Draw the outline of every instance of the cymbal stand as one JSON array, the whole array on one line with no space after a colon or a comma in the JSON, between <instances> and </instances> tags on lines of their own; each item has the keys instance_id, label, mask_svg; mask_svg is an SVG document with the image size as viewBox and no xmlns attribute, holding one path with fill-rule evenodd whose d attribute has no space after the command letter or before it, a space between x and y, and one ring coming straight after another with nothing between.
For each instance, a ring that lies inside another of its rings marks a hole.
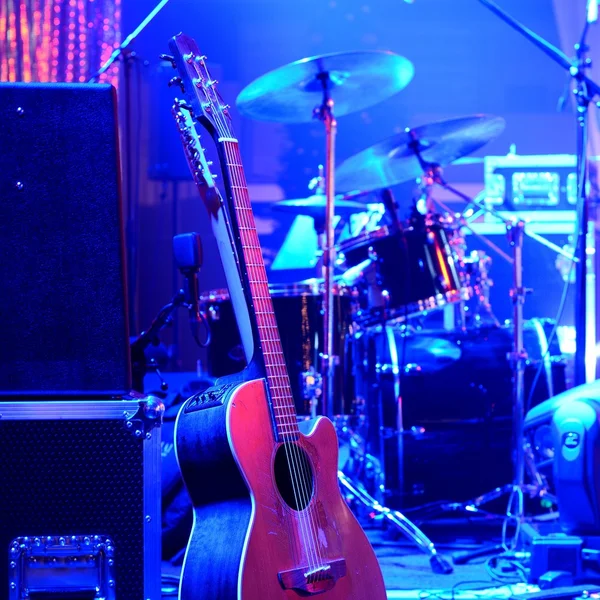
<instances>
[{"instance_id":1,"label":"cymbal stand","mask_svg":"<svg viewBox=\"0 0 600 600\"><path fill-rule=\"evenodd\" d=\"M338 480L341 486L356 499L371 510L388 520L412 541L416 544L419 549L429 556L430 564L432 569L435 573L446 574L452 573L453 569L449 562L437 552L436 548L432 541L417 527L399 511L394 511L382 505L374 498L361 486L356 484L341 471L338 471Z\"/></svg>"},{"instance_id":2,"label":"cymbal stand","mask_svg":"<svg viewBox=\"0 0 600 600\"><path fill-rule=\"evenodd\" d=\"M339 356L334 356L333 339L334 328L333 299L333 290L335 255L334 224L335 204L335 137L337 130L337 123L333 112L334 102L329 93L330 81L328 72L323 72L316 76L321 82L323 90L323 100L321 105L314 110L314 116L324 123L326 135L325 185L326 204L325 223L325 247L323 253L324 291L323 313L324 329L324 351L322 357L323 381L323 414L331 419L334 411L334 392L335 370ZM338 470L338 482L365 506L383 515L392 522L420 548L430 555L430 561L433 571L439 573L451 573L453 569L449 562L438 554L433 544L420 530L398 511L393 512L388 508L381 505L364 490L363 486L354 482Z\"/></svg>"},{"instance_id":3,"label":"cymbal stand","mask_svg":"<svg viewBox=\"0 0 600 600\"><path fill-rule=\"evenodd\" d=\"M325 179L326 210L325 215L325 247L323 253L323 268L324 290L323 312L324 332L324 346L322 356L323 386L323 414L331 419L334 411L334 390L335 370L338 357L334 356L333 339L334 320L333 307L333 285L335 258L334 234L335 194L335 139L337 128L337 122L333 113L334 102L330 94L330 78L328 72L321 72L317 76L321 83L323 92L322 104L314 109L314 116L324 123L326 136Z\"/></svg>"},{"instance_id":4,"label":"cymbal stand","mask_svg":"<svg viewBox=\"0 0 600 600\"><path fill-rule=\"evenodd\" d=\"M512 456L513 460L513 482L497 488L470 501L446 505L446 510L462 510L472 513L477 513L481 505L508 493L509 498L502 529L502 546L499 550L516 550L522 541L525 521L524 506L524 492L528 492L531 496L545 494L545 483L532 473L535 483L527 486L524 481L526 458L524 440L524 420L525 416L524 403L524 372L528 356L524 347L523 332L524 325L523 310L526 294L532 291L523 286L523 272L522 251L524 235L530 235L523 220L507 221L495 209L481 204L450 185L443 179L439 165L427 163L420 157L420 149L416 145L412 148L420 161L423 168L434 177L435 183L465 201L474 205L491 214L505 224L509 244L512 250L513 284L510 294L513 304L513 349L507 356L510 362L512 374L513 424ZM508 527L515 526L512 538L508 540ZM530 236L537 240L540 236Z\"/></svg>"}]
</instances>

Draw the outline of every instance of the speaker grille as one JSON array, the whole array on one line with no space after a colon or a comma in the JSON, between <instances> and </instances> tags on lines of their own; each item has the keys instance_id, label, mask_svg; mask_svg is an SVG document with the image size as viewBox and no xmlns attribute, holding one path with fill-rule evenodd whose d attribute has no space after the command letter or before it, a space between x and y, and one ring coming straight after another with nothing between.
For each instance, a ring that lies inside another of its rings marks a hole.
<instances>
[{"instance_id":1,"label":"speaker grille","mask_svg":"<svg viewBox=\"0 0 600 600\"><path fill-rule=\"evenodd\" d=\"M116 597L134 600L144 600L144 573L143 438L136 437L122 418L102 420L54 420L0 421L0 504L2 511L0 522L0 584L8 586L8 546L14 538L24 536L101 534L111 538L115 545ZM4 589L0 588L0 597L4 597Z\"/></svg>"},{"instance_id":2,"label":"speaker grille","mask_svg":"<svg viewBox=\"0 0 600 600\"><path fill-rule=\"evenodd\" d=\"M49 393L111 395L130 391L130 375L119 157L114 88L108 85L32 84L0 84L0 236L0 328L3 334L0 349L0 394L26 393L33 395Z\"/></svg>"}]
</instances>

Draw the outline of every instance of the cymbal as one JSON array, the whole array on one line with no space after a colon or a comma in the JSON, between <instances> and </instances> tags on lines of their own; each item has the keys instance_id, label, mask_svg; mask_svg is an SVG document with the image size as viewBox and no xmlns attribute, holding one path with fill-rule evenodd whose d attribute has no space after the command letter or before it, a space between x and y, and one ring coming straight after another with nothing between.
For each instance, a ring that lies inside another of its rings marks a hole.
<instances>
[{"instance_id":1,"label":"cymbal","mask_svg":"<svg viewBox=\"0 0 600 600\"><path fill-rule=\"evenodd\" d=\"M342 191L358 190L369 191L385 188L418 178L423 172L423 168L417 156L417 150L425 162L441 166L446 166L478 149L497 136L504 130L505 122L503 118L489 115L474 115L434 123L410 129L386 139L354 155L342 163L336 170L336 189Z\"/></svg>"},{"instance_id":2,"label":"cymbal","mask_svg":"<svg viewBox=\"0 0 600 600\"><path fill-rule=\"evenodd\" d=\"M413 64L407 59L389 51L356 51L351 52L326 54L302 59L278 68L263 75L244 88L237 98L237 106L242 114L253 119L286 123L302 123L312 121L314 109L322 104L323 98L323 86L327 85L329 93L334 102L333 114L338 117L367 108L390 97L408 85L414 74Z\"/></svg>"},{"instance_id":3,"label":"cymbal","mask_svg":"<svg viewBox=\"0 0 600 600\"><path fill-rule=\"evenodd\" d=\"M277 202L273 204L273 208L280 211L296 214L306 215L316 219L321 218L325 219L326 199L325 195L314 195L306 198L286 200ZM361 212L365 212L366 208L365 204L349 200L345 200L343 195L338 195L335 199L334 207L336 215L345 216Z\"/></svg>"}]
</instances>

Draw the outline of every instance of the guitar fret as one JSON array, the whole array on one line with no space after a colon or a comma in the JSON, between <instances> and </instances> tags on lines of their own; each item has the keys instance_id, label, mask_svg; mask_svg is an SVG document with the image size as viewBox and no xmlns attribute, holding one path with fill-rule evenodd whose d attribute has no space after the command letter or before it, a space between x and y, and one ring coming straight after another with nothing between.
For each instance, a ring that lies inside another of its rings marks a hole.
<instances>
[{"instance_id":1,"label":"guitar fret","mask_svg":"<svg viewBox=\"0 0 600 600\"><path fill-rule=\"evenodd\" d=\"M243 265L250 286L249 299L253 306L252 311L258 331L258 341L262 352L277 435L281 441L297 441L299 432L295 407L278 329L273 309L272 300L263 258L262 250L257 232L241 159L237 142L224 140L223 143L228 160L229 180L233 203L234 217L237 217L237 231L241 241Z\"/></svg>"}]
</instances>

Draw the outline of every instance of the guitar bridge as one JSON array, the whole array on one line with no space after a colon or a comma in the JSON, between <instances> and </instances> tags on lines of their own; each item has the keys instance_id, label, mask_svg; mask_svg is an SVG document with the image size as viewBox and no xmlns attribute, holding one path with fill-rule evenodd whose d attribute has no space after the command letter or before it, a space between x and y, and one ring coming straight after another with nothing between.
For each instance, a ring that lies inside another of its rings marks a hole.
<instances>
[{"instance_id":1,"label":"guitar bridge","mask_svg":"<svg viewBox=\"0 0 600 600\"><path fill-rule=\"evenodd\" d=\"M304 568L298 568L280 572L278 576L280 583L284 589L292 589L304 596L315 595L331 590L335 585L338 579L346 575L346 564L345 559L338 559L308 570Z\"/></svg>"}]
</instances>

